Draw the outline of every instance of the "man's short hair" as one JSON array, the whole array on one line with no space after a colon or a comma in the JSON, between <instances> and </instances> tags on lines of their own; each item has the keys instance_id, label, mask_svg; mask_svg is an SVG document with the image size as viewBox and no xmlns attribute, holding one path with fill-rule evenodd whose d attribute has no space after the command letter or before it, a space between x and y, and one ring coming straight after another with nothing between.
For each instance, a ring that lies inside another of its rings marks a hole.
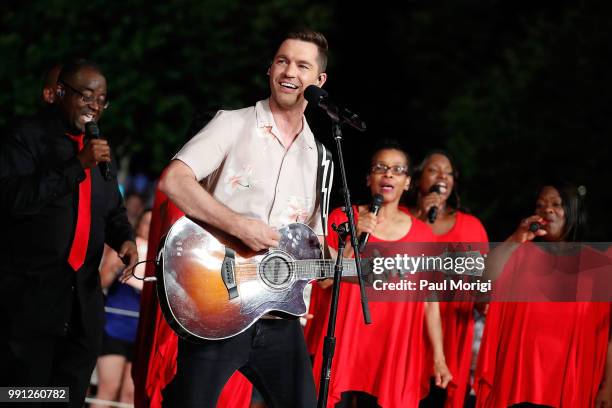
<instances>
[{"instance_id":1,"label":"man's short hair","mask_svg":"<svg viewBox=\"0 0 612 408\"><path fill-rule=\"evenodd\" d=\"M58 77L58 82L66 81L70 82L79 71L86 68L91 69L103 76L105 76L102 70L99 65L92 61L82 58L78 58L70 61L64 65Z\"/></svg>"},{"instance_id":2,"label":"man's short hair","mask_svg":"<svg viewBox=\"0 0 612 408\"><path fill-rule=\"evenodd\" d=\"M318 62L321 72L325 72L327 66L328 56L328 44L327 40L323 34L319 32L306 28L301 28L290 32L285 36L285 40L290 39L298 40L312 43L316 45L318 50Z\"/></svg>"}]
</instances>

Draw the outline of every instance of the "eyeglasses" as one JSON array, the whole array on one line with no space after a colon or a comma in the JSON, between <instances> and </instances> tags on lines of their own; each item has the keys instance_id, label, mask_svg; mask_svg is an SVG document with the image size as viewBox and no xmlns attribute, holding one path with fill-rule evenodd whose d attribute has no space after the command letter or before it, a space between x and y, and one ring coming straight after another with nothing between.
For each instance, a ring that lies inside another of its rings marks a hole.
<instances>
[{"instance_id":1,"label":"eyeglasses","mask_svg":"<svg viewBox=\"0 0 612 408\"><path fill-rule=\"evenodd\" d=\"M370 169L371 173L378 174L386 174L388 170L391 170L392 174L397 176L407 174L408 172L408 167L406 166L394 165L396 166L388 166L384 164L380 163L373 164Z\"/></svg>"},{"instance_id":2,"label":"eyeglasses","mask_svg":"<svg viewBox=\"0 0 612 408\"><path fill-rule=\"evenodd\" d=\"M93 95L86 95L81 92L70 85L64 81L60 81L59 83L65 86L75 93L79 95L82 102L88 105L97 102L98 106L100 106L103 110L109 108L110 102L103 96L99 96L95 99Z\"/></svg>"}]
</instances>

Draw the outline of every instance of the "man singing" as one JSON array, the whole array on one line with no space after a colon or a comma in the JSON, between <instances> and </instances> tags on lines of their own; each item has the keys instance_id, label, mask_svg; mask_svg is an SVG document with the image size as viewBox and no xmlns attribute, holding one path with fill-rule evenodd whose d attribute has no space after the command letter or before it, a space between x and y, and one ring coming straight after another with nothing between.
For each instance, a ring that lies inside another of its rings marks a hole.
<instances>
[{"instance_id":1,"label":"man singing","mask_svg":"<svg viewBox=\"0 0 612 408\"><path fill-rule=\"evenodd\" d=\"M70 407L82 407L91 374L101 347L103 323L103 297L98 269L105 242L116 251L130 269L138 259L132 228L128 222L116 178L116 168L111 164L111 179L105 180L97 164L111 162L110 149L106 140L84 138L85 126L88 121L99 121L108 104L106 79L97 65L84 60L76 60L65 65L59 75L54 104L46 107L39 115L23 121L0 141L0 202L3 218L0 272L0 311L5 320L0 337L0 385L5 386L44 386L69 387Z\"/></svg>"},{"instance_id":2,"label":"man singing","mask_svg":"<svg viewBox=\"0 0 612 408\"><path fill-rule=\"evenodd\" d=\"M317 144L303 114L307 104L303 94L308 85L322 86L326 82L327 42L322 34L307 29L288 34L277 50L268 71L271 96L253 106L235 111L220 111L213 120L188 142L169 165L160 182L160 188L187 215L216 227L238 238L255 251L278 246L279 235L276 229L291 222L305 222L322 236L321 218L316 200L319 189L317 185ZM311 366L299 321L273 318L265 316L247 330L229 339L194 344L179 339L178 372L165 393L165 407L214 407L223 385L236 370L240 370L262 393L270 407L312 407L317 404Z\"/></svg>"}]
</instances>

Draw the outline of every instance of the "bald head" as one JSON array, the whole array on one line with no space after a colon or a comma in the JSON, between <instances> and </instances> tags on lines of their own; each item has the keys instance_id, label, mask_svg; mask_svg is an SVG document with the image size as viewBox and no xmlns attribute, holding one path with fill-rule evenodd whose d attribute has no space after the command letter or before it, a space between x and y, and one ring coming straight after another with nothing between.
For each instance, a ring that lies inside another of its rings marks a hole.
<instances>
[{"instance_id":1,"label":"bald head","mask_svg":"<svg viewBox=\"0 0 612 408\"><path fill-rule=\"evenodd\" d=\"M65 64L59 73L58 80L60 82L66 82L71 83L81 71L92 71L104 76L104 74L99 66L95 63L91 61L84 59L75 59Z\"/></svg>"}]
</instances>

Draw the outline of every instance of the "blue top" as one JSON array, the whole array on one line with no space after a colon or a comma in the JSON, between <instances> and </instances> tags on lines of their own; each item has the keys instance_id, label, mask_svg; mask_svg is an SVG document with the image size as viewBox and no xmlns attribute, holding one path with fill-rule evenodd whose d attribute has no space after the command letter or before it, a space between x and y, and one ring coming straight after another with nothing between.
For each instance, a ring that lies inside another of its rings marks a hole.
<instances>
[{"instance_id":1,"label":"blue top","mask_svg":"<svg viewBox=\"0 0 612 408\"><path fill-rule=\"evenodd\" d=\"M124 315L123 313L133 314L138 313L140 305L140 293L131 286L115 281L109 289L106 304L106 316L105 333L111 337L130 342L134 342L136 337L138 322L138 317ZM109 308L118 309L122 309L117 311L109 310Z\"/></svg>"}]
</instances>

